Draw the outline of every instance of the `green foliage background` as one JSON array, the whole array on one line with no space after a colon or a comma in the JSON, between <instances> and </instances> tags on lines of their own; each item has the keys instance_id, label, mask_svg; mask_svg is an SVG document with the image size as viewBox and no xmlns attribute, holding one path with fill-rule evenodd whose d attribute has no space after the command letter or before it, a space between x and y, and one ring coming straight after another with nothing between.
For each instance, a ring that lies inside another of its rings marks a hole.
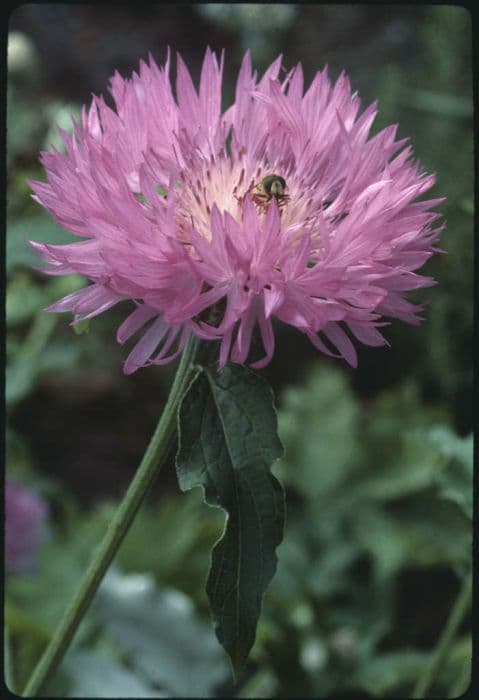
<instances>
[{"instance_id":1,"label":"green foliage background","mask_svg":"<svg viewBox=\"0 0 479 700\"><path fill-rule=\"evenodd\" d=\"M381 107L374 129L399 122L399 136L410 136L420 162L438 176L433 196L447 196L441 208L448 225L440 243L448 254L434 256L424 271L438 278L438 286L421 293L427 304L424 324L417 329L398 322L387 329L391 349L362 349L356 372L317 354L301 336L278 327L278 352L265 373L275 390L285 456L274 469L286 487L288 508L285 540L279 550L279 569L266 595L255 645L243 679L233 688L226 658L213 635L204 591L210 552L224 525L220 510L205 507L197 489L180 495L171 464L167 465L127 538L49 693L68 697L325 697L334 692L376 697L408 695L430 655L470 565L472 494L472 233L473 227L471 25L469 14L461 7L445 6L194 5L170 6L166 24L161 6L144 9L49 6L26 5L11 15L10 30L25 32L33 41L34 53L24 66L10 62L7 104L8 135L7 266L7 473L40 491L50 504L52 537L44 546L37 574L8 577L6 591L9 687L21 689L71 596L118 499L137 465L161 410L175 368L152 369L124 378L120 370L125 351L113 339L126 308L93 320L87 333L74 334L65 316L44 314L42 308L85 283L80 277L47 279L29 266L36 263L25 239L58 242L71 240L29 196L27 177L43 177L36 156L55 139L54 122L66 127L92 90L101 92L115 67L127 74L149 50L162 62L167 44L180 50L196 76L205 45L226 49L226 90L232 97L234 77L246 46L260 71L281 51L288 67L301 60L308 79L327 62L334 78L344 67L366 104L377 98ZM466 620L432 690L438 697L458 695L468 684L470 665L470 633ZM72 40L61 66L56 58L62 32Z\"/></svg>"}]
</instances>

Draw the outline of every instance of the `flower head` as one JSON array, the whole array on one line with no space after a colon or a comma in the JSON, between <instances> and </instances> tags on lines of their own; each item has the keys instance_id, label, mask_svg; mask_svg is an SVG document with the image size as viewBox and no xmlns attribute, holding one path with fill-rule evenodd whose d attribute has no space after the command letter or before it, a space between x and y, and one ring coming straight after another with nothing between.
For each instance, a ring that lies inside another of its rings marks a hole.
<instances>
[{"instance_id":1,"label":"flower head","mask_svg":"<svg viewBox=\"0 0 479 700\"><path fill-rule=\"evenodd\" d=\"M11 480L7 480L5 488L5 556L6 570L12 573L30 572L36 569L38 548L47 536L48 532L46 522L48 515L48 508L46 502L37 494Z\"/></svg>"},{"instance_id":2,"label":"flower head","mask_svg":"<svg viewBox=\"0 0 479 700\"><path fill-rule=\"evenodd\" d=\"M224 113L221 108L223 62L207 49L197 92L181 56L177 58L176 98L170 82L170 56L162 69L150 58L129 81L116 73L110 83L116 110L111 109L101 97L95 97L71 135L61 132L67 150L41 153L49 183L31 182L35 199L52 213L58 223L83 240L63 246L32 243L51 275L81 273L93 283L59 301L47 310L74 312L77 320L90 318L127 299L136 306L118 329L117 339L121 344L143 328L143 334L125 361L124 371L128 374L145 365L166 363L182 351L189 334L220 342L219 362L247 362L253 333L259 329L266 355L251 366L267 365L274 352L273 317L298 328L323 352L357 363L351 336L370 346L388 343L378 329L391 317L418 324L420 307L405 299L406 292L433 284L433 279L415 273L433 253L441 228L431 226L439 215L430 209L442 200L417 200L434 184L434 176L421 172L405 140L396 140L397 124L369 137L376 110L375 103L360 113L360 101L344 73L332 85L324 68L304 91L301 64L282 76L280 56L258 81L247 52L237 79L234 103Z\"/></svg>"}]
</instances>

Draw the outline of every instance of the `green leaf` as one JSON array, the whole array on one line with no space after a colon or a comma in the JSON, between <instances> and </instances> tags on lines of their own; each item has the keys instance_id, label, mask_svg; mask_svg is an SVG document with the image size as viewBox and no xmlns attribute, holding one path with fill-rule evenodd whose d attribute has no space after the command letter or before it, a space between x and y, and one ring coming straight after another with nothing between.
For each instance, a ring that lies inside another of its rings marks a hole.
<instances>
[{"instance_id":1,"label":"green leaf","mask_svg":"<svg viewBox=\"0 0 479 700\"><path fill-rule=\"evenodd\" d=\"M209 552L220 535L224 519L219 509L205 509L199 488L186 493L163 500L160 508L151 508L143 507L136 517L119 551L117 561L125 572L150 572L165 585L170 584L186 593L195 600L200 600L203 607L207 605L206 597L203 590L205 574L209 561ZM169 546L154 548L144 548L144 541L153 541L160 536Z\"/></svg>"},{"instance_id":2,"label":"green leaf","mask_svg":"<svg viewBox=\"0 0 479 700\"><path fill-rule=\"evenodd\" d=\"M42 309L62 297L81 288L85 283L85 279L76 274L52 279L45 283L45 280L38 280L33 275L33 271L18 270L11 277L6 288L6 316L8 328L27 321L36 314L44 315Z\"/></svg>"},{"instance_id":3,"label":"green leaf","mask_svg":"<svg viewBox=\"0 0 479 700\"><path fill-rule=\"evenodd\" d=\"M18 271L9 282L6 289L6 317L9 328L16 324L20 324L30 319L33 315L41 310L42 305L46 305L44 290L40 285L35 284L31 274L23 271Z\"/></svg>"},{"instance_id":4,"label":"green leaf","mask_svg":"<svg viewBox=\"0 0 479 700\"><path fill-rule=\"evenodd\" d=\"M397 651L378 653L372 660L360 667L357 677L357 683L359 687L369 693L374 697L396 696L405 694L423 670L427 660L427 653L411 649L402 649Z\"/></svg>"},{"instance_id":5,"label":"green leaf","mask_svg":"<svg viewBox=\"0 0 479 700\"><path fill-rule=\"evenodd\" d=\"M227 680L228 670L227 665L210 628L199 620L192 601L180 591L169 588L158 589L151 575L143 574L124 575L112 568L108 573L99 590L96 608L107 633L115 642L137 676L166 690L170 697L212 697L217 686Z\"/></svg>"},{"instance_id":6,"label":"green leaf","mask_svg":"<svg viewBox=\"0 0 479 700\"><path fill-rule=\"evenodd\" d=\"M318 367L310 375L306 388L291 387L285 391L283 398L283 409L279 416L279 432L285 446L286 458L279 463L277 471L286 484L290 484L309 498L330 495L346 478L349 472L353 470L359 456L360 447L357 439L359 411L345 376L338 371L330 369L325 373L322 367Z\"/></svg>"},{"instance_id":7,"label":"green leaf","mask_svg":"<svg viewBox=\"0 0 479 700\"><path fill-rule=\"evenodd\" d=\"M7 274L11 273L17 267L28 267L32 265L43 266L32 247L28 244L28 240L33 240L37 242L55 244L65 244L73 242L79 238L64 230L50 217L45 213L41 213L15 220L7 220L6 265Z\"/></svg>"},{"instance_id":8,"label":"green leaf","mask_svg":"<svg viewBox=\"0 0 479 700\"><path fill-rule=\"evenodd\" d=\"M432 492L422 492L403 501L397 502L394 507L370 508L363 504L361 516L355 523L355 537L360 547L370 552L373 557L373 566L378 579L385 580L406 566L432 566L447 565L464 566L470 559L471 529L469 520L454 503L440 499Z\"/></svg>"},{"instance_id":9,"label":"green leaf","mask_svg":"<svg viewBox=\"0 0 479 700\"><path fill-rule=\"evenodd\" d=\"M134 697L151 698L166 697L166 694L161 693L131 671L121 665L118 661L108 658L105 653L83 649L72 649L65 656L63 667L68 674L71 686L68 693L68 697L93 698L130 698Z\"/></svg>"},{"instance_id":10,"label":"green leaf","mask_svg":"<svg viewBox=\"0 0 479 700\"><path fill-rule=\"evenodd\" d=\"M35 317L29 333L17 355L16 359L6 367L6 403L10 405L24 398L30 391L35 381L38 371L38 359L48 340L58 320L51 315L40 314Z\"/></svg>"},{"instance_id":11,"label":"green leaf","mask_svg":"<svg viewBox=\"0 0 479 700\"><path fill-rule=\"evenodd\" d=\"M447 466L438 474L436 480L441 498L455 502L467 517L472 519L473 515L473 439L472 434L465 437L459 437L447 426L435 426L430 432L428 436L430 443L437 449L447 462Z\"/></svg>"},{"instance_id":12,"label":"green leaf","mask_svg":"<svg viewBox=\"0 0 479 700\"><path fill-rule=\"evenodd\" d=\"M270 465L282 455L282 446L276 432L277 422L270 389L266 382L248 369L238 365L229 365L215 375L206 369L195 378L183 400L179 413L179 448L176 465L180 487L184 492L199 484L203 487L207 504L224 508L228 515L224 533L213 549L212 564L206 588L218 639L230 657L234 673L237 678L254 643L262 597L276 570L277 558L275 551L282 539L284 519L284 495L280 482L270 473Z\"/></svg>"}]
</instances>

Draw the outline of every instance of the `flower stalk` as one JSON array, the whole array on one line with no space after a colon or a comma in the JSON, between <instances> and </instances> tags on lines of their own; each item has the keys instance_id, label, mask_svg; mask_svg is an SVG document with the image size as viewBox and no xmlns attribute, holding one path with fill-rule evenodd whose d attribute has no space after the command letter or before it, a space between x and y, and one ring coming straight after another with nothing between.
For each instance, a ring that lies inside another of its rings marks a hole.
<instances>
[{"instance_id":1,"label":"flower stalk","mask_svg":"<svg viewBox=\"0 0 479 700\"><path fill-rule=\"evenodd\" d=\"M472 574L469 574L465 579L461 590L454 604L449 617L434 651L428 664L425 669L424 674L420 677L412 694L412 698L425 698L431 685L434 681L438 672L447 656L449 649L466 614L470 606L472 597Z\"/></svg>"},{"instance_id":2,"label":"flower stalk","mask_svg":"<svg viewBox=\"0 0 479 700\"><path fill-rule=\"evenodd\" d=\"M176 428L177 409L186 389L197 354L200 341L192 335L186 345L166 404L158 424L138 469L124 497L110 523L104 537L87 570L76 593L41 658L28 681L22 694L27 697L35 697L40 694L60 663L104 576L126 534L145 495L157 474L166 455Z\"/></svg>"}]
</instances>

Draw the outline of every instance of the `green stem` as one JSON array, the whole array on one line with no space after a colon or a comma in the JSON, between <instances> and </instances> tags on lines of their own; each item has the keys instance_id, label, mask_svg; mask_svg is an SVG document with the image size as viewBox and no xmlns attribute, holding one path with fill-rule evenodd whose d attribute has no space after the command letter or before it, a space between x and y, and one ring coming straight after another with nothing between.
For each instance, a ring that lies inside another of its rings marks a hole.
<instances>
[{"instance_id":1,"label":"green stem","mask_svg":"<svg viewBox=\"0 0 479 700\"><path fill-rule=\"evenodd\" d=\"M199 340L191 336L184 351L164 410L139 467L124 497L110 523L103 539L90 564L76 593L46 649L33 672L23 692L23 696L32 697L38 696L62 659L107 570L115 555L145 495L158 472L176 428L177 409L188 383L199 345Z\"/></svg>"},{"instance_id":2,"label":"green stem","mask_svg":"<svg viewBox=\"0 0 479 700\"><path fill-rule=\"evenodd\" d=\"M4 628L4 672L5 682L9 690L13 693L15 692L15 687L12 658L10 644L10 638L9 631L7 623L5 623Z\"/></svg>"},{"instance_id":3,"label":"green stem","mask_svg":"<svg viewBox=\"0 0 479 700\"><path fill-rule=\"evenodd\" d=\"M468 688L471 681L471 677L472 667L471 658L469 658L464 660L460 676L453 685L449 692L447 696L449 698L457 698L464 694Z\"/></svg>"},{"instance_id":4,"label":"green stem","mask_svg":"<svg viewBox=\"0 0 479 700\"><path fill-rule=\"evenodd\" d=\"M470 606L472 597L472 574L469 574L464 581L462 588L455 602L445 626L435 649L422 677L420 677L412 694L412 698L425 698L427 693L447 655L450 646Z\"/></svg>"}]
</instances>

